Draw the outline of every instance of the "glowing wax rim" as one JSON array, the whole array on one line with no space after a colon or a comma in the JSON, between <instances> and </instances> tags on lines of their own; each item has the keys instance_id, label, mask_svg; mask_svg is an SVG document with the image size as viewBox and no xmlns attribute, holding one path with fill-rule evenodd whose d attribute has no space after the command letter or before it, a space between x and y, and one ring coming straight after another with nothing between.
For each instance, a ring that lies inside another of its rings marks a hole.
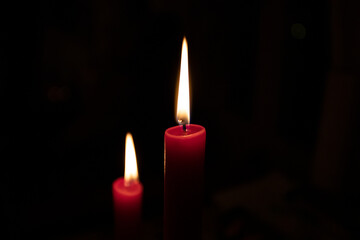
<instances>
[{"instance_id":1,"label":"glowing wax rim","mask_svg":"<svg viewBox=\"0 0 360 240\"><path fill-rule=\"evenodd\" d=\"M203 126L195 124L188 124L187 126L186 124L187 130L188 131L184 132L183 129L182 125L180 125L169 128L165 131L165 135L177 138L184 138L182 137L191 138L195 138L198 136L203 134L206 130Z\"/></svg>"},{"instance_id":2,"label":"glowing wax rim","mask_svg":"<svg viewBox=\"0 0 360 240\"><path fill-rule=\"evenodd\" d=\"M135 196L142 192L143 190L143 185L138 181L134 182L129 186L127 186L125 185L125 181L123 177L120 177L113 182L113 190L122 195L130 196Z\"/></svg>"}]
</instances>

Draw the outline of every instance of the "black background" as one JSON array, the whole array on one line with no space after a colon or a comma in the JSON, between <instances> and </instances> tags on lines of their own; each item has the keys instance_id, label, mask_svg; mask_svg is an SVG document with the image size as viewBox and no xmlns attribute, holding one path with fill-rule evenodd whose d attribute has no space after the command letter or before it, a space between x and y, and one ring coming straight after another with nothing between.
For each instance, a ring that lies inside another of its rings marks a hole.
<instances>
[{"instance_id":1,"label":"black background","mask_svg":"<svg viewBox=\"0 0 360 240\"><path fill-rule=\"evenodd\" d=\"M188 39L191 94L191 122L205 126L207 133L204 206L214 206L213 197L223 191L249 184L273 173L279 174L294 186L287 192L286 203L295 202L306 208L310 217L318 216L313 229L298 229L287 235L286 226L276 228L266 221L252 223L252 228L259 229L260 239L269 239L273 236L295 239L306 232L308 238L346 239L357 235L359 191L358 187L359 131L358 86L359 72L359 18L356 11L360 5L354 1L235 1L123 1L108 0L5 3L1 8L0 70L1 116L1 210L8 239L34 236L52 239L73 239L89 232L110 233L113 225L111 186L113 180L123 175L125 133L133 133L138 159L140 179L144 185L144 222L161 222L163 190L163 136L165 129L175 125L175 91L180 63L181 43L184 34ZM234 216L215 214L217 239L246 239L246 231L239 228L230 236L223 228ZM247 223L260 218L244 207L236 217ZM332 226L319 235L316 226Z\"/></svg>"}]
</instances>

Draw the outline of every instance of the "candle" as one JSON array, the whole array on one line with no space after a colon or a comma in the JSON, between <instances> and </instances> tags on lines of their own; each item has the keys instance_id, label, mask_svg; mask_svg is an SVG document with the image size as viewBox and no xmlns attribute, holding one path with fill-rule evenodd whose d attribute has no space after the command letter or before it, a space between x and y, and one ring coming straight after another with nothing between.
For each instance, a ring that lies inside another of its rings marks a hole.
<instances>
[{"instance_id":1,"label":"candle","mask_svg":"<svg viewBox=\"0 0 360 240\"><path fill-rule=\"evenodd\" d=\"M133 139L131 134L127 132L125 147L125 172L124 177L119 178L114 181L112 187L114 205L115 225L115 235L116 239L136 239L138 238L141 222L141 209L142 203L143 187L138 178L138 173L136 155Z\"/></svg>"},{"instance_id":2,"label":"candle","mask_svg":"<svg viewBox=\"0 0 360 240\"><path fill-rule=\"evenodd\" d=\"M165 141L164 145L165 149L164 160L165 167L164 192L164 240L191 239L201 239L202 198L203 172L205 153L205 145L206 133L205 128L199 125L190 124L189 84L187 45L186 39L184 37L182 48L178 94L177 109L177 120L180 125L167 129L165 133Z\"/></svg>"}]
</instances>

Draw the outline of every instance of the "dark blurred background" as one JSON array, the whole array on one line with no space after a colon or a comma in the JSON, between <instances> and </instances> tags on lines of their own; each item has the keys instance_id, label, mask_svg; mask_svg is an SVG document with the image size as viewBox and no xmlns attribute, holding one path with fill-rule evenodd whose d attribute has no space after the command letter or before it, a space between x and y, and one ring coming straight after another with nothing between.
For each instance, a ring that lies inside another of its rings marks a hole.
<instances>
[{"instance_id":1,"label":"dark blurred background","mask_svg":"<svg viewBox=\"0 0 360 240\"><path fill-rule=\"evenodd\" d=\"M174 113L175 88L180 64L181 42L184 35L188 38L191 94L191 122L202 125L207 129L207 154L205 168L204 219L204 239L355 239L359 237L359 136L359 73L360 61L359 2L354 0L306 1L174 1L154 0L144 1L90 0L63 1L2 3L0 28L1 160L1 216L5 221L2 239L18 239L35 236L39 239L111 239L113 226L111 186L113 180L123 175L125 133L129 131L133 134L138 158L140 179L144 186L144 239L161 239L163 198L163 136L165 129L176 124Z\"/></svg>"}]
</instances>

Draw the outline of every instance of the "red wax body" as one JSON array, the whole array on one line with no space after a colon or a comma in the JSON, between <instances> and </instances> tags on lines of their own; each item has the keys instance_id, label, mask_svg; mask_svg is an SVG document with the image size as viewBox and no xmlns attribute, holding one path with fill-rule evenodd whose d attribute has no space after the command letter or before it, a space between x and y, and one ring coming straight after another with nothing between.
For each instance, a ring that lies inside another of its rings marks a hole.
<instances>
[{"instance_id":1,"label":"red wax body","mask_svg":"<svg viewBox=\"0 0 360 240\"><path fill-rule=\"evenodd\" d=\"M116 239L122 239L126 240L131 239L138 239L141 225L141 211L142 203L143 187L140 182L134 182L128 187L124 185L124 178L117 178L113 183L112 189L113 195L114 206L115 222L115 235Z\"/></svg>"},{"instance_id":2,"label":"red wax body","mask_svg":"<svg viewBox=\"0 0 360 240\"><path fill-rule=\"evenodd\" d=\"M178 126L167 129L165 133L165 153L164 160L165 168L164 191L164 240L191 239L201 239L201 226L202 212L203 190L203 179L205 152L206 133L205 128L199 125L190 124L186 126L188 131L184 132L182 126Z\"/></svg>"}]
</instances>

